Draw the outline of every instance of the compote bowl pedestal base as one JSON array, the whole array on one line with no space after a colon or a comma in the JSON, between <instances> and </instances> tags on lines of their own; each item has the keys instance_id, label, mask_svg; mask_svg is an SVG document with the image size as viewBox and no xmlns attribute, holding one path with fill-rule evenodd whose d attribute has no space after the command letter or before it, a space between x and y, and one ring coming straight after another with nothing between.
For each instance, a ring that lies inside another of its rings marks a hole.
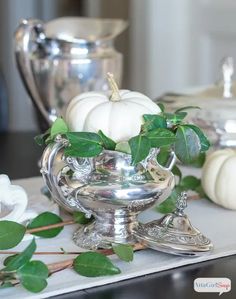
<instances>
[{"instance_id":1,"label":"compote bowl pedestal base","mask_svg":"<svg viewBox=\"0 0 236 299\"><path fill-rule=\"evenodd\" d=\"M128 244L134 244L138 242L133 234L133 231L138 225L137 217L138 213L131 212L127 210L117 209L117 210L110 212L97 213L93 222L84 226L82 226L75 232L73 236L73 240L75 244L82 248L86 249L93 250L100 248L110 248L113 243Z\"/></svg>"}]
</instances>

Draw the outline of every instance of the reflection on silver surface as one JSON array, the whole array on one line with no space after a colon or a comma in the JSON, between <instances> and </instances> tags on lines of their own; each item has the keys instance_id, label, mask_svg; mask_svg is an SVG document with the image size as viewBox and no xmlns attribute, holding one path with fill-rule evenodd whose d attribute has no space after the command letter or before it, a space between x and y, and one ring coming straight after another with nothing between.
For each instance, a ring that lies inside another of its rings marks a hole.
<instances>
[{"instance_id":1,"label":"reflection on silver surface","mask_svg":"<svg viewBox=\"0 0 236 299\"><path fill-rule=\"evenodd\" d=\"M106 78L107 71L113 73L118 84L121 82L122 72L122 55L115 50L113 46L113 39L126 28L127 24L124 20L95 19L72 17L66 17L51 21L47 23L35 19L23 20L17 29L15 35L15 51L17 64L23 81L34 103L49 125L59 115L63 115L63 109L69 100L80 93L88 91L101 91L109 89Z\"/></svg>"},{"instance_id":2,"label":"reflection on silver surface","mask_svg":"<svg viewBox=\"0 0 236 299\"><path fill-rule=\"evenodd\" d=\"M42 166L41 171L45 181L53 197L61 206L69 211L83 211L89 218L91 214L95 217L95 222L87 226L80 228L78 232L74 235L74 240L80 247L89 248L105 247L109 245L113 242L124 243L134 243L133 229L137 226L137 215L141 212L151 207L156 203L160 203L168 197L173 187L174 176L168 168L164 168L157 163L156 156L160 150L152 149L146 159L135 166L131 165L131 156L122 152L104 150L101 154L96 157L90 158L81 158L65 157L63 153L63 149L66 143L65 139L57 138L56 143L48 145L42 157ZM174 155L172 155L172 161L169 161L169 165L173 165Z\"/></svg>"},{"instance_id":3,"label":"reflection on silver surface","mask_svg":"<svg viewBox=\"0 0 236 299\"><path fill-rule=\"evenodd\" d=\"M177 201L176 210L172 213L167 214L160 219L144 224L139 224L135 229L135 234L138 239L139 240L148 247L157 250L173 254L190 257L201 256L199 255L207 254L214 248L210 240L206 237L197 229L191 224L188 218L184 213L184 209L186 208L187 204L187 196L186 192L182 192Z\"/></svg>"}]
</instances>

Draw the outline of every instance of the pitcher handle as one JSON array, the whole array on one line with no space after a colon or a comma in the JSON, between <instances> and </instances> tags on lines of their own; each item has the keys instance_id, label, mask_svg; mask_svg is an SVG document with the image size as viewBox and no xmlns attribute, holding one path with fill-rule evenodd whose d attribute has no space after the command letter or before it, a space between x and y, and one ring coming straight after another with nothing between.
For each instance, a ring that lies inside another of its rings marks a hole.
<instances>
[{"instance_id":1,"label":"pitcher handle","mask_svg":"<svg viewBox=\"0 0 236 299\"><path fill-rule=\"evenodd\" d=\"M23 19L20 23L17 29L16 29L14 38L15 42L15 55L18 68L23 82L29 95L30 95L37 110L39 110L45 119L50 123L53 121L49 119L47 111L44 107L37 89L34 78L32 70L30 57L34 47L39 45L43 45L45 41L45 35L43 26L43 22L41 20L33 19Z\"/></svg>"},{"instance_id":2,"label":"pitcher handle","mask_svg":"<svg viewBox=\"0 0 236 299\"><path fill-rule=\"evenodd\" d=\"M41 160L41 172L44 180L50 192L57 203L69 212L81 211L81 212L85 213L86 217L90 218L92 213L81 205L79 199L76 195L76 187L70 187L64 179L62 173L65 167L72 169L67 161L64 156L64 147L68 145L68 140L64 139L59 136L57 136L54 143L48 145L44 151ZM63 188L69 189L65 192L63 192Z\"/></svg>"}]
</instances>

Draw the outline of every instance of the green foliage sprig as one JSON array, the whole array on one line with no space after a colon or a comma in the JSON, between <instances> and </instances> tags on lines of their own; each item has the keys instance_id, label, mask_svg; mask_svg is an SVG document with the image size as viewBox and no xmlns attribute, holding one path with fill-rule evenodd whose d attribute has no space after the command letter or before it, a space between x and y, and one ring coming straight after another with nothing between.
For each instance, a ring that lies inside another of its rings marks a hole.
<instances>
[{"instance_id":1,"label":"green foliage sprig","mask_svg":"<svg viewBox=\"0 0 236 299\"><path fill-rule=\"evenodd\" d=\"M173 169L172 168L172 173L177 177L176 184L176 185L171 194L164 202L157 206L156 205L156 210L159 212L164 214L173 212L176 208L176 203L177 199L183 191L192 191L197 195L195 196L189 197L189 199L194 198L202 199L203 198L207 198L207 197L202 187L201 181L202 180L194 176L190 175L183 177L181 170L175 165ZM196 168L201 168L203 165L205 161L205 153L201 153L198 158L190 165ZM159 154L157 158L160 164L165 165L166 163L167 158L169 154L165 150Z\"/></svg>"},{"instance_id":2,"label":"green foliage sprig","mask_svg":"<svg viewBox=\"0 0 236 299\"><path fill-rule=\"evenodd\" d=\"M167 150L173 149L176 155L181 162L188 165L198 158L200 154L208 150L210 143L200 128L192 124L185 123L184 120L187 115L186 109L196 109L199 107L190 106L179 109L174 113L166 113L163 105L159 104L162 110L160 114L155 115L151 114L147 114L143 115L143 119L144 123L141 127L139 135L133 137L126 141L117 144L107 136L100 130L96 133L88 132L70 132L68 126L62 118L58 118L47 132L34 138L39 145L52 142L59 133L61 135L68 140L68 145L65 149L65 155L77 157L92 157L101 153L103 149L120 151L132 154L132 163L136 164L144 159L148 156L150 149L154 147Z\"/></svg>"},{"instance_id":3,"label":"green foliage sprig","mask_svg":"<svg viewBox=\"0 0 236 299\"><path fill-rule=\"evenodd\" d=\"M4 267L0 271L0 289L11 287L19 284L29 291L36 293L42 291L47 285L47 279L52 273L50 265L47 265L41 261L36 260L32 260L33 255L38 253L36 251L37 246L34 238L27 247L22 251L9 256L4 261ZM16 222L10 221L0 221L0 251L14 247L20 243L26 232L46 238L52 238L58 235L66 224L78 223L83 224L88 223L88 220L81 211L74 213L73 221L63 221L58 215L48 212L44 212L33 219L27 227ZM135 248L129 245L121 244L111 244L111 249L102 250L94 252L92 251L80 253L75 259L59 263L59 267L56 272L65 269L65 264L71 266L75 272L83 276L92 277L120 274L121 270L113 264L107 255L116 254L122 261L129 262L133 260L133 252ZM139 246L135 249L143 249L143 246ZM64 250L61 254L67 254Z\"/></svg>"}]
</instances>

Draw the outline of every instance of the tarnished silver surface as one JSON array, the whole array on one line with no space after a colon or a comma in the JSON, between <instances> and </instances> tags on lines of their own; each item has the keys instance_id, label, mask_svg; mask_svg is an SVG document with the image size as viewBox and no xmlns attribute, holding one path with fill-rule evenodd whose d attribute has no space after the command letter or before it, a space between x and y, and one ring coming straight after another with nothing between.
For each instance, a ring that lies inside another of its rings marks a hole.
<instances>
[{"instance_id":1,"label":"tarnished silver surface","mask_svg":"<svg viewBox=\"0 0 236 299\"><path fill-rule=\"evenodd\" d=\"M126 21L113 19L97 19L73 17L64 17L45 23L39 20L34 19L22 20L15 33L15 51L17 64L23 81L34 103L45 119L49 124L54 121L57 116L63 115L63 109L69 100L80 93L88 91L100 91L108 89L108 84L106 78L107 71L113 73L118 84L121 82L122 72L122 54L117 52L113 46L113 39L127 27Z\"/></svg>"},{"instance_id":2,"label":"tarnished silver surface","mask_svg":"<svg viewBox=\"0 0 236 299\"><path fill-rule=\"evenodd\" d=\"M178 199L176 206L176 210L172 213L166 215L160 219L144 224L139 223L137 227L135 228L134 233L138 240L145 244L148 247L157 250L173 254L184 256L188 256L192 257L201 255L209 253L213 248L213 246L210 240L202 234L199 230L192 226L188 218L184 213L184 209L186 208L187 204L187 196L184 191Z\"/></svg>"},{"instance_id":3,"label":"tarnished silver surface","mask_svg":"<svg viewBox=\"0 0 236 299\"><path fill-rule=\"evenodd\" d=\"M106 247L106 244L114 242L123 243L134 243L133 231L137 224L137 215L156 203L160 203L168 197L174 185L174 177L168 167L166 169L159 165L156 159L159 149L152 149L146 159L135 166L131 165L131 155L115 151L111 151L105 150L96 157L90 158L79 158L65 157L63 153L63 149L67 141L61 138L57 138L56 143L48 145L42 157L42 166L41 171L45 181L50 191L57 202L64 208L70 211L80 211L85 212L88 218L91 214L95 217L95 222L91 225L81 229L74 235L74 240L80 247L89 248ZM169 162L169 166L173 165L175 158L173 154Z\"/></svg>"}]
</instances>

